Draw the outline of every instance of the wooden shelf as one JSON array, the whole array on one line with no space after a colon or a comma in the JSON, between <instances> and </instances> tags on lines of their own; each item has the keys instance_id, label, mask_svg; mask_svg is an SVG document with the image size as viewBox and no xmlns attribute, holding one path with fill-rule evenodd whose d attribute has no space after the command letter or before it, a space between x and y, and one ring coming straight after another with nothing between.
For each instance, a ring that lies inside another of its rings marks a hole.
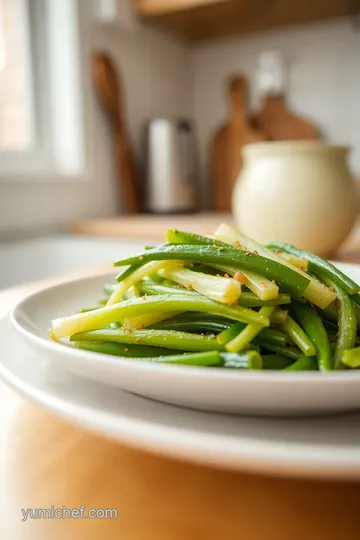
<instances>
[{"instance_id":1,"label":"wooden shelf","mask_svg":"<svg viewBox=\"0 0 360 540\"><path fill-rule=\"evenodd\" d=\"M221 37L238 33L245 33L265 30L277 27L354 14L360 10L360 0L303 0L299 1L287 0L133 0L137 11L143 19L170 31L193 42Z\"/></svg>"}]
</instances>

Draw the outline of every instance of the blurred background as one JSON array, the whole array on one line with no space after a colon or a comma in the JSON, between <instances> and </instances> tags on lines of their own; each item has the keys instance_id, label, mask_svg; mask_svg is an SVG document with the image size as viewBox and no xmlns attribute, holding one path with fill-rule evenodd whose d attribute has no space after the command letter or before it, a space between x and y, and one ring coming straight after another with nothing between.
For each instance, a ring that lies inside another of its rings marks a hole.
<instances>
[{"instance_id":1,"label":"blurred background","mask_svg":"<svg viewBox=\"0 0 360 540\"><path fill-rule=\"evenodd\" d=\"M329 228L329 219L343 229L331 246L319 237L311 248L320 253L331 252L344 240L355 222L357 211L339 196L348 189L348 173L355 187L360 177L360 0L303 0L297 3L282 0L27 0L0 0L0 287L85 267L104 264L119 256L118 250L131 251L146 240L161 241L168 225L203 233L211 232L219 221L236 222L259 240L274 220L261 210L261 222L253 196L244 190L234 197L233 190L238 177L265 175L256 189L256 200L277 209L292 206L283 240L307 244L298 234L299 218L290 223L292 214L308 215L311 226L335 236ZM250 143L261 145L260 158L272 159L276 170L267 175L266 166L249 172L250 160L244 160L241 148ZM316 193L313 206L326 199L327 213L310 220L314 209L301 201L311 199L311 186L321 174L323 191ZM275 184L289 185L289 178L299 170L308 179L299 190L281 191ZM352 147L346 158L334 153L334 144ZM263 229L242 220L248 209ZM287 239L286 229L293 229L293 237ZM313 141L304 150L301 141Z\"/></svg>"}]
</instances>

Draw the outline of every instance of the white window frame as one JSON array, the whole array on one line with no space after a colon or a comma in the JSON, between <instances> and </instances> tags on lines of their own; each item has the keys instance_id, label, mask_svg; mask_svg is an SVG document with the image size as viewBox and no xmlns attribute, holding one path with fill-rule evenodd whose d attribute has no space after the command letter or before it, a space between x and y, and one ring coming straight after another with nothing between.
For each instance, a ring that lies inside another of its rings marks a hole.
<instances>
[{"instance_id":1,"label":"white window frame","mask_svg":"<svg viewBox=\"0 0 360 540\"><path fill-rule=\"evenodd\" d=\"M90 153L91 113L91 99L89 95L89 42L92 13L90 8L91 4L80 0L22 0L26 19L30 30L29 48L30 52L28 62L33 76L29 98L34 122L29 123L35 126L34 134L35 146L30 150L15 152L0 152L0 182L28 181L63 181L88 179L93 168L89 158Z\"/></svg>"}]
</instances>

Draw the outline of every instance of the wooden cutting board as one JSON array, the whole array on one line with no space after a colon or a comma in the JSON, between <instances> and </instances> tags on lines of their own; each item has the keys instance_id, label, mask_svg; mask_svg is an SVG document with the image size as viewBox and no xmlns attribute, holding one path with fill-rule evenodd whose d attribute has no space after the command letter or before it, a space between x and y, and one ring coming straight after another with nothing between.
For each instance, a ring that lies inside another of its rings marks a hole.
<instances>
[{"instance_id":1,"label":"wooden cutting board","mask_svg":"<svg viewBox=\"0 0 360 540\"><path fill-rule=\"evenodd\" d=\"M213 138L210 158L211 178L212 195L211 200L213 209L219 211L229 211L229 189L228 185L229 171L228 131L228 126L226 123L216 131Z\"/></svg>"},{"instance_id":2,"label":"wooden cutting board","mask_svg":"<svg viewBox=\"0 0 360 540\"><path fill-rule=\"evenodd\" d=\"M284 140L311 140L320 138L319 131L317 127L307 119L292 112L287 106L283 95L270 95L265 97L258 113L254 115L253 124L259 129L264 132L269 140L279 141Z\"/></svg>"},{"instance_id":3,"label":"wooden cutting board","mask_svg":"<svg viewBox=\"0 0 360 540\"><path fill-rule=\"evenodd\" d=\"M228 85L230 101L230 119L229 123L222 126L215 133L212 142L210 164L211 162L212 204L213 209L224 212L231 210L231 198L235 182L242 167L242 157L241 152L243 145L264 140L265 138L261 131L250 124L247 117L246 107L247 101L248 87L246 79L241 76L231 77Z\"/></svg>"}]
</instances>

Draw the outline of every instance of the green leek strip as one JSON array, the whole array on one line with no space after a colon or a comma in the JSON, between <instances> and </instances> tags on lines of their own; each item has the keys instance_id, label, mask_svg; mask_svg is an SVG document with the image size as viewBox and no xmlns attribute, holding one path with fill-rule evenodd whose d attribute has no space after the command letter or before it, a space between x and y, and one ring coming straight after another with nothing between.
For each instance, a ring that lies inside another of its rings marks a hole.
<instances>
[{"instance_id":1,"label":"green leek strip","mask_svg":"<svg viewBox=\"0 0 360 540\"><path fill-rule=\"evenodd\" d=\"M223 346L218 343L214 337L170 330L135 330L131 332L120 329L103 329L77 333L70 337L70 341L100 341L163 347L170 349L175 349L183 351L204 351L223 350Z\"/></svg>"},{"instance_id":2,"label":"green leek strip","mask_svg":"<svg viewBox=\"0 0 360 540\"><path fill-rule=\"evenodd\" d=\"M292 317L288 316L286 322L279 328L292 339L292 340L306 356L316 356L316 350L313 344L308 337L301 327L296 323Z\"/></svg>"},{"instance_id":3,"label":"green leek strip","mask_svg":"<svg viewBox=\"0 0 360 540\"><path fill-rule=\"evenodd\" d=\"M235 323L237 324L233 324L229 327L218 334L216 338L219 344L225 345L226 344L233 339L240 332L246 327L243 323Z\"/></svg>"},{"instance_id":4,"label":"green leek strip","mask_svg":"<svg viewBox=\"0 0 360 540\"><path fill-rule=\"evenodd\" d=\"M229 305L234 304L239 298L241 294L241 284L232 278L217 277L182 268L168 267L162 269L158 272L160 276L173 281L191 290L193 290L215 301Z\"/></svg>"},{"instance_id":5,"label":"green leek strip","mask_svg":"<svg viewBox=\"0 0 360 540\"><path fill-rule=\"evenodd\" d=\"M271 318L271 325L277 326L285 323L287 319L288 315L288 313L286 310L278 309L274 312L274 313Z\"/></svg>"},{"instance_id":6,"label":"green leek strip","mask_svg":"<svg viewBox=\"0 0 360 540\"><path fill-rule=\"evenodd\" d=\"M221 224L215 233L215 238L227 242L232 245L237 245L243 249L245 248L252 252L256 252L263 257L265 257L285 266L301 276L309 279L308 285L300 296L304 296L308 300L322 309L328 307L336 298L336 294L319 281L301 270L282 259L272 251L252 240L226 224Z\"/></svg>"},{"instance_id":7,"label":"green leek strip","mask_svg":"<svg viewBox=\"0 0 360 540\"><path fill-rule=\"evenodd\" d=\"M179 320L175 319L170 319L154 324L149 327L153 329L164 330L173 330L198 333L205 332L221 333L223 331L233 325L233 321L228 322L224 319L207 319L203 318L202 320L194 321Z\"/></svg>"},{"instance_id":8,"label":"green leek strip","mask_svg":"<svg viewBox=\"0 0 360 540\"><path fill-rule=\"evenodd\" d=\"M203 264L195 263L192 264L194 271L214 276L219 276L219 273L217 269L211 266ZM220 273L221 277L224 277L224 273Z\"/></svg>"},{"instance_id":9,"label":"green leek strip","mask_svg":"<svg viewBox=\"0 0 360 540\"><path fill-rule=\"evenodd\" d=\"M245 352L254 350L255 351L260 355L260 345L254 343L250 343L246 350L241 353L227 353L230 354L243 354Z\"/></svg>"},{"instance_id":10,"label":"green leek strip","mask_svg":"<svg viewBox=\"0 0 360 540\"><path fill-rule=\"evenodd\" d=\"M353 293L352 298L353 302L355 303L358 308L360 305L360 293L358 292L354 294Z\"/></svg>"},{"instance_id":11,"label":"green leek strip","mask_svg":"<svg viewBox=\"0 0 360 540\"><path fill-rule=\"evenodd\" d=\"M258 296L253 293L249 292L243 292L241 296L238 301L238 304L243 306L250 307L275 306L289 304L291 303L291 297L287 294L279 294L276 298L269 300L261 300Z\"/></svg>"},{"instance_id":12,"label":"green leek strip","mask_svg":"<svg viewBox=\"0 0 360 540\"><path fill-rule=\"evenodd\" d=\"M332 306L328 308L324 310L323 309L322 315L325 321L330 321L337 324L338 320L338 312L336 307Z\"/></svg>"},{"instance_id":13,"label":"green leek strip","mask_svg":"<svg viewBox=\"0 0 360 540\"><path fill-rule=\"evenodd\" d=\"M354 306L355 312L355 313L357 321L357 326L360 327L360 307L357 305Z\"/></svg>"},{"instance_id":14,"label":"green leek strip","mask_svg":"<svg viewBox=\"0 0 360 540\"><path fill-rule=\"evenodd\" d=\"M338 320L338 311L336 307L330 306L329 308L323 311L323 315L325 320L327 321L331 321L337 324ZM354 308L357 321L357 327L360 328L360 308L358 305L354 304ZM354 296L351 296L351 299L354 303Z\"/></svg>"},{"instance_id":15,"label":"green leek strip","mask_svg":"<svg viewBox=\"0 0 360 540\"><path fill-rule=\"evenodd\" d=\"M193 311L210 313L246 323L257 323L268 327L270 323L269 319L256 312L244 307L238 306L231 307L211 300L203 296L195 294L193 296L172 294L173 295L161 295L137 298L112 305L108 305L102 308L86 313L76 314L69 317L55 319L52 324L52 336L56 339L60 339L78 332L88 331L103 327L115 321L122 321L127 318L149 313L158 312L181 311Z\"/></svg>"},{"instance_id":16,"label":"green leek strip","mask_svg":"<svg viewBox=\"0 0 360 540\"><path fill-rule=\"evenodd\" d=\"M170 312L150 313L124 319L123 324L124 327L131 330L142 329L168 319L175 316L181 312L175 311Z\"/></svg>"},{"instance_id":17,"label":"green leek strip","mask_svg":"<svg viewBox=\"0 0 360 540\"><path fill-rule=\"evenodd\" d=\"M284 371L314 371L318 370L317 360L315 356L310 356L302 355L292 364L284 369Z\"/></svg>"},{"instance_id":18,"label":"green leek strip","mask_svg":"<svg viewBox=\"0 0 360 540\"><path fill-rule=\"evenodd\" d=\"M296 360L301 356L301 352L298 348L294 347L288 347L280 346L274 343L262 341L261 346L262 349L281 355L293 360Z\"/></svg>"},{"instance_id":19,"label":"green leek strip","mask_svg":"<svg viewBox=\"0 0 360 540\"><path fill-rule=\"evenodd\" d=\"M111 342L97 341L78 341L74 343L75 347L81 349L115 356L135 358L136 357L141 358L171 355L177 354L177 350L163 348L163 347L146 346Z\"/></svg>"},{"instance_id":20,"label":"green leek strip","mask_svg":"<svg viewBox=\"0 0 360 540\"><path fill-rule=\"evenodd\" d=\"M172 245L176 244L207 245L216 247L221 248L226 246L225 242L218 241L214 238L209 236L205 236L183 231L180 231L176 229L168 229L167 234L167 238Z\"/></svg>"},{"instance_id":21,"label":"green leek strip","mask_svg":"<svg viewBox=\"0 0 360 540\"><path fill-rule=\"evenodd\" d=\"M254 350L248 350L250 351L245 351L241 354L229 353L220 353L220 356L223 362L221 367L227 368L238 369L258 370L262 369L262 359L258 352Z\"/></svg>"},{"instance_id":22,"label":"green leek strip","mask_svg":"<svg viewBox=\"0 0 360 540\"><path fill-rule=\"evenodd\" d=\"M357 321L355 307L349 295L332 280L324 275L320 275L321 278L326 284L335 288L338 300L338 337L334 353L334 370L340 370L348 368L342 361L343 350L354 349L357 331Z\"/></svg>"},{"instance_id":23,"label":"green leek strip","mask_svg":"<svg viewBox=\"0 0 360 540\"><path fill-rule=\"evenodd\" d=\"M175 317L171 320L175 322L194 322L213 321L223 323L229 326L233 325L234 321L230 319L217 315L212 315L207 313L195 312L185 312Z\"/></svg>"},{"instance_id":24,"label":"green leek strip","mask_svg":"<svg viewBox=\"0 0 360 540\"><path fill-rule=\"evenodd\" d=\"M125 280L127 278L136 270L142 266L142 264L137 263L135 264L130 266L125 270L121 272L115 276L115 280L120 283L120 282ZM116 289L116 284L115 287Z\"/></svg>"},{"instance_id":25,"label":"green leek strip","mask_svg":"<svg viewBox=\"0 0 360 540\"><path fill-rule=\"evenodd\" d=\"M226 349L227 351L235 353L245 349L252 340L261 332L262 328L261 326L254 324L249 324L232 340L226 344ZM259 312L266 317L271 318L276 308L274 307L262 307Z\"/></svg>"},{"instance_id":26,"label":"green leek strip","mask_svg":"<svg viewBox=\"0 0 360 540\"><path fill-rule=\"evenodd\" d=\"M234 321L223 317L208 314L193 312L187 312L170 319L153 325L152 328L158 329L175 330L191 332L211 332L218 333L234 325Z\"/></svg>"},{"instance_id":27,"label":"green leek strip","mask_svg":"<svg viewBox=\"0 0 360 540\"><path fill-rule=\"evenodd\" d=\"M262 359L256 351L247 351L242 354L220 353L217 351L211 351L192 353L178 353L165 349L160 349L153 347L127 345L111 342L77 342L76 347L83 350L122 357L126 357L130 361L138 360L161 364L167 364L206 367L210 367L214 366L224 368L235 369L258 370L262 369Z\"/></svg>"},{"instance_id":28,"label":"green leek strip","mask_svg":"<svg viewBox=\"0 0 360 540\"><path fill-rule=\"evenodd\" d=\"M161 284L149 279L144 279L138 283L138 287L142 294L153 295L172 294L176 293L177 294L188 294L192 295L196 294L195 291L192 291L182 286L178 286L172 282L172 286L166 285L162 282Z\"/></svg>"},{"instance_id":29,"label":"green leek strip","mask_svg":"<svg viewBox=\"0 0 360 540\"><path fill-rule=\"evenodd\" d=\"M263 341L274 343L283 346L287 345L287 336L281 332L278 331L271 328L263 328L259 334L256 338L257 343L261 343ZM225 329L216 336L218 343L225 345L236 338L247 326L242 323L236 323Z\"/></svg>"},{"instance_id":30,"label":"green leek strip","mask_svg":"<svg viewBox=\"0 0 360 540\"><path fill-rule=\"evenodd\" d=\"M315 347L320 371L330 371L332 368L332 355L329 341L327 333L323 323L317 311L309 304L301 304L297 302L293 302L292 307L291 305L292 312L300 324Z\"/></svg>"},{"instance_id":31,"label":"green leek strip","mask_svg":"<svg viewBox=\"0 0 360 540\"><path fill-rule=\"evenodd\" d=\"M191 245L177 244L177 245L162 247L147 251L142 254L116 262L115 265L119 266L132 264L141 257L144 263L151 261L178 260L190 260L196 262L200 262L230 266L240 270L243 269L252 271L262 274L270 280L274 280L285 289L291 293L298 296L302 296L309 285L310 281L309 277L301 275L299 273L276 261L234 248L230 246L221 248L221 249L207 245Z\"/></svg>"},{"instance_id":32,"label":"green leek strip","mask_svg":"<svg viewBox=\"0 0 360 540\"><path fill-rule=\"evenodd\" d=\"M352 279L347 276L332 264L318 256L303 250L298 249L291 245L285 243L273 242L267 245L271 249L278 249L290 254L292 254L308 260L310 270L316 273L320 273L326 277L330 278L335 283L349 294L352 295L360 291L360 286L355 283Z\"/></svg>"},{"instance_id":33,"label":"green leek strip","mask_svg":"<svg viewBox=\"0 0 360 540\"><path fill-rule=\"evenodd\" d=\"M294 361L289 358L276 354L269 354L265 355L261 355L262 359L262 370L282 370L290 366Z\"/></svg>"},{"instance_id":34,"label":"green leek strip","mask_svg":"<svg viewBox=\"0 0 360 540\"><path fill-rule=\"evenodd\" d=\"M255 337L253 343L260 344L264 341L273 343L282 346L286 346L288 343L288 338L284 333L272 328L263 328L259 334Z\"/></svg>"},{"instance_id":35,"label":"green leek strip","mask_svg":"<svg viewBox=\"0 0 360 540\"><path fill-rule=\"evenodd\" d=\"M138 356L136 356L136 351L132 351L132 355L124 354L116 347L121 345L117 343L95 342L78 342L77 348L93 352L118 356L127 356L129 361L134 361L139 360L153 363L162 364L185 365L189 366L208 367L215 366L224 367L224 361L221 357L218 351L209 351L197 353L184 353L167 355L151 356L145 355L141 356L138 350ZM148 349L155 348L153 347L147 347ZM129 345L123 349L129 348ZM141 347L137 347L137 349L141 349Z\"/></svg>"},{"instance_id":36,"label":"green leek strip","mask_svg":"<svg viewBox=\"0 0 360 540\"><path fill-rule=\"evenodd\" d=\"M153 261L155 262L150 262L141 266L137 266L135 270L131 273L124 279L119 284L112 294L110 296L107 303L109 306L117 303L121 301L126 293L130 287L134 285L141 279L155 272L160 269L163 265L163 263Z\"/></svg>"},{"instance_id":37,"label":"green leek strip","mask_svg":"<svg viewBox=\"0 0 360 540\"><path fill-rule=\"evenodd\" d=\"M358 347L348 350L343 350L341 354L341 360L343 364L350 368L359 368L360 366L360 347Z\"/></svg>"}]
</instances>

